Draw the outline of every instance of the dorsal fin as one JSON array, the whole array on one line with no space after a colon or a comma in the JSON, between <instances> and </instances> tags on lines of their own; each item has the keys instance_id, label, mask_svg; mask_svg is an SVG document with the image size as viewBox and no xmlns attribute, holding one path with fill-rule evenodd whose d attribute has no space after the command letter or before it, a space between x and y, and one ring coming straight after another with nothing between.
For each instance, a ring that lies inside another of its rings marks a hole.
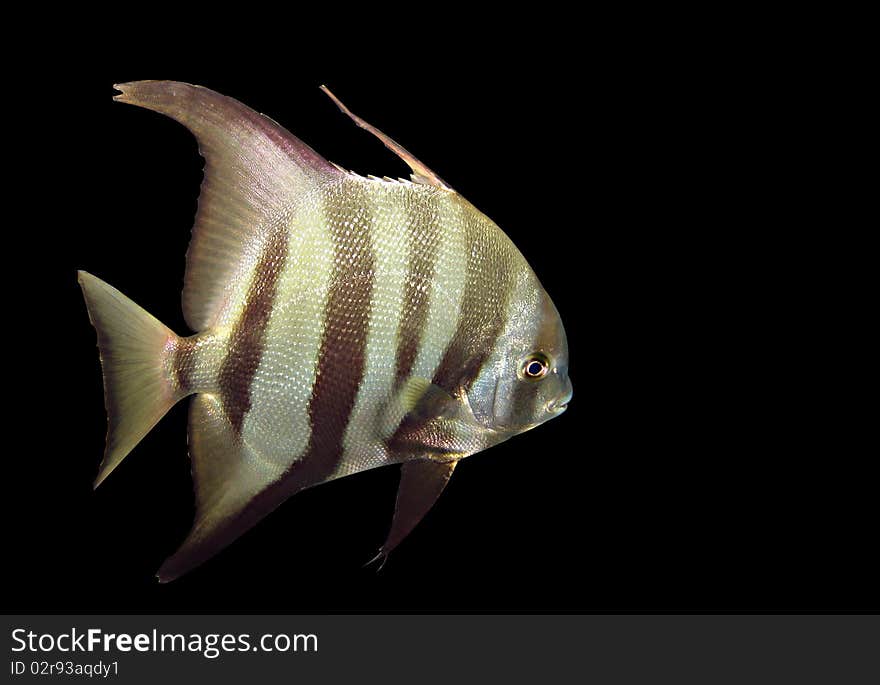
<instances>
[{"instance_id":1,"label":"dorsal fin","mask_svg":"<svg viewBox=\"0 0 880 685\"><path fill-rule=\"evenodd\" d=\"M404 161L413 172L411 177L414 182L438 187L448 190L452 190L441 178L398 143L377 128L371 125L350 111L326 86L322 85L321 90L330 97L340 110L352 119L356 125L368 131L381 140L384 145Z\"/></svg>"},{"instance_id":2,"label":"dorsal fin","mask_svg":"<svg viewBox=\"0 0 880 685\"><path fill-rule=\"evenodd\" d=\"M342 172L272 120L235 100L203 87L172 81L138 81L113 86L122 92L115 100L160 112L183 124L194 134L206 163L192 239L188 252L183 299L183 312L188 325L197 332L212 326L230 295L236 272L244 261L245 251L262 230L296 201L297 196L329 178L341 176Z\"/></svg>"}]
</instances>

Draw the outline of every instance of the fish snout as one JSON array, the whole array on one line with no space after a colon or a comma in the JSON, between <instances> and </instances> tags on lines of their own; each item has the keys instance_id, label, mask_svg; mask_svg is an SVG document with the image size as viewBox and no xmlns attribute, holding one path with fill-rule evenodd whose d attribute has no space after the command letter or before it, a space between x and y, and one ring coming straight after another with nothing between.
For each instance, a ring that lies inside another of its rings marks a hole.
<instances>
[{"instance_id":1,"label":"fish snout","mask_svg":"<svg viewBox=\"0 0 880 685\"><path fill-rule=\"evenodd\" d=\"M548 411L554 414L560 414L566 409L573 396L573 387L570 379L566 377L563 393L557 398L548 404Z\"/></svg>"}]
</instances>

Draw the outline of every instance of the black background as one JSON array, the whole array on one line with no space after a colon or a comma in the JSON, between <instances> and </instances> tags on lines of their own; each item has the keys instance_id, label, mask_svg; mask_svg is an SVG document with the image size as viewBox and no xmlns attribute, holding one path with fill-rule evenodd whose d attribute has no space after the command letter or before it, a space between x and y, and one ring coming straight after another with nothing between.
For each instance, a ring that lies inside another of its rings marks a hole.
<instances>
[{"instance_id":1,"label":"black background","mask_svg":"<svg viewBox=\"0 0 880 685\"><path fill-rule=\"evenodd\" d=\"M784 94L772 80L744 83L737 60L712 60L661 42L637 50L634 43L570 44L568 51L521 43L509 52L460 55L453 40L418 49L367 54L330 48L308 60L292 45L289 59L233 55L174 60L136 45L87 60L60 53L52 76L35 78L13 114L30 147L20 197L7 200L28 208L19 224L24 247L7 254L9 385L18 408L8 424L3 610L28 612L667 611L854 611L880 608L876 579L876 486L852 429L861 419L836 383L821 279L830 265L803 248L830 230L823 214L806 208L798 165L804 150L792 144ZM504 229L524 253L560 310L569 336L574 399L564 416L462 463L440 501L380 572L361 566L382 543L392 514L398 475L395 467L368 472L301 493L208 563L172 584L158 585L152 574L185 536L193 516L184 402L174 408L95 493L91 486L103 448L105 423L97 349L74 273L80 267L111 283L180 334L187 332L179 305L184 261L202 171L195 143L186 129L158 114L112 102L113 82L163 77L206 85L267 114L329 159L362 174L406 176L407 168L367 133L355 128L317 88L324 82L354 111L403 144Z\"/></svg>"}]
</instances>

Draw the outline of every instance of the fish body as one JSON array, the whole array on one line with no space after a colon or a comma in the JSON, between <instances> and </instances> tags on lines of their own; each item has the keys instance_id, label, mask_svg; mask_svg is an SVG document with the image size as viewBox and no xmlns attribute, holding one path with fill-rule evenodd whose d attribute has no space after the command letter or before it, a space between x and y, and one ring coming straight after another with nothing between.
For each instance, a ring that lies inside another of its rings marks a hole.
<instances>
[{"instance_id":1,"label":"fish body","mask_svg":"<svg viewBox=\"0 0 880 685\"><path fill-rule=\"evenodd\" d=\"M343 476L387 464L404 464L392 529L378 556L385 557L407 535L441 493L458 461L562 413L571 396L565 335L556 309L521 253L497 226L394 141L339 106L411 165L412 181L363 177L331 164L270 119L208 89L175 82L147 81L121 84L116 99L158 111L180 121L194 133L207 163L187 263L183 300L185 318L195 335L180 337L107 284L82 271L79 277L101 353L109 428L106 449L96 485L107 476L174 403L190 395L189 439L197 513L190 535L158 572L160 580L169 581L208 559L298 491Z\"/></svg>"}]
</instances>

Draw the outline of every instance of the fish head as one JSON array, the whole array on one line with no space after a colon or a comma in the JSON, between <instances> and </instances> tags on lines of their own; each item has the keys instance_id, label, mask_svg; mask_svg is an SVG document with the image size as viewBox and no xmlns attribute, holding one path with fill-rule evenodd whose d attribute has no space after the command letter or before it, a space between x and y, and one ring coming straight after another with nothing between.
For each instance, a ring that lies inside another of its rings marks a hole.
<instances>
[{"instance_id":1,"label":"fish head","mask_svg":"<svg viewBox=\"0 0 880 685\"><path fill-rule=\"evenodd\" d=\"M520 279L508 309L507 321L489 357L468 392L468 401L476 418L496 438L491 442L497 442L535 427L563 413L572 397L572 384L568 374L569 364L567 339L560 316L551 299L533 274L529 273L525 278Z\"/></svg>"}]
</instances>

